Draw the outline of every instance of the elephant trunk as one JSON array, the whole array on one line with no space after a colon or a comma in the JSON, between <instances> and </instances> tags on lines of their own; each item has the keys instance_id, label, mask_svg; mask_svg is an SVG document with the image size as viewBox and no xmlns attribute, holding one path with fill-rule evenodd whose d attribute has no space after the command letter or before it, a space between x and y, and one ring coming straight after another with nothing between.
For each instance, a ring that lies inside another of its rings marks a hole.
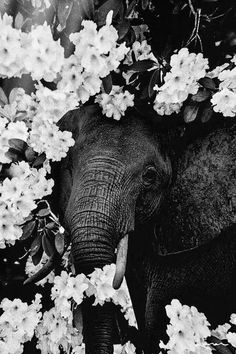
<instances>
[{"instance_id":1,"label":"elephant trunk","mask_svg":"<svg viewBox=\"0 0 236 354\"><path fill-rule=\"evenodd\" d=\"M94 271L94 268L101 268L105 265L114 262L114 256L115 244L112 239L111 232L112 227L109 218L96 210L81 212L77 207L76 212L76 217L74 217L75 224L74 229L72 225L72 253L75 269L77 274L82 273L89 274ZM113 351L113 327L114 323L113 316L114 311L113 307L114 305L110 303L106 303L102 306L92 306L95 299L91 298L85 300L82 306L83 318L83 330L84 340L86 347L86 354L111 354Z\"/></svg>"},{"instance_id":2,"label":"elephant trunk","mask_svg":"<svg viewBox=\"0 0 236 354\"><path fill-rule=\"evenodd\" d=\"M120 196L122 173L122 166L113 159L95 158L87 162L87 168L83 169L78 177L75 177L76 183L73 187L66 213L66 219L69 224L72 238L72 254L76 273L83 273L88 274L93 272L95 268L100 268L115 261L115 249L118 248L118 253L117 258L121 264L117 266L118 272L115 277L115 287L118 287L124 273L125 257L124 247L119 247L120 238L125 235L126 229L126 216L121 216ZM107 302L102 306L92 306L94 299L90 298L83 303L83 331L86 348L86 354L111 354L113 351L113 341L114 313L113 304Z\"/></svg>"}]
</instances>

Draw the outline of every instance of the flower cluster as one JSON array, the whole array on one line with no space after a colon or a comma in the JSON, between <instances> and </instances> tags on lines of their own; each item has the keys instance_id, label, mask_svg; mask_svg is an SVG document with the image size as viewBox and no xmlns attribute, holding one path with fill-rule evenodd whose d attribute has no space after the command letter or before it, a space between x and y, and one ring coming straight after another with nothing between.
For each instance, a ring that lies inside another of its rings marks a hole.
<instances>
[{"instance_id":1,"label":"flower cluster","mask_svg":"<svg viewBox=\"0 0 236 354\"><path fill-rule=\"evenodd\" d=\"M72 276L65 271L62 271L60 276L56 276L54 280L54 285L51 292L51 296L54 301L55 305L63 318L71 318L71 300L74 300L77 305L81 304L83 300L84 293L89 287L87 278L84 274L80 274L75 277Z\"/></svg>"},{"instance_id":2,"label":"flower cluster","mask_svg":"<svg viewBox=\"0 0 236 354\"><path fill-rule=\"evenodd\" d=\"M50 27L45 23L34 28L28 33L23 33L21 30L12 28L13 19L5 13L1 19L0 17L0 59L0 76L4 78L19 77L26 73L30 73L34 80L39 80L44 79L47 81L52 81L57 78L57 75L60 70L64 61L64 50L58 41L54 41L52 35Z\"/></svg>"},{"instance_id":3,"label":"flower cluster","mask_svg":"<svg viewBox=\"0 0 236 354\"><path fill-rule=\"evenodd\" d=\"M70 36L70 40L74 43L75 47L74 55L65 60L64 65L61 71L61 79L58 83L58 88L62 87L68 91L76 91L79 99L83 104L92 96L100 92L102 84L102 78L104 78L112 71L116 70L121 62L124 58L129 49L125 46L125 42L119 45L117 44L118 36L117 30L111 25L112 17L112 11L107 15L106 25L97 30L97 25L92 21L83 21L82 23L83 29L78 33L72 33Z\"/></svg>"},{"instance_id":4,"label":"flower cluster","mask_svg":"<svg viewBox=\"0 0 236 354\"><path fill-rule=\"evenodd\" d=\"M218 79L220 80L219 91L214 94L211 100L212 105L215 112L219 112L223 114L223 116L228 117L232 117L236 116L236 66L234 66L231 70L224 67L225 70L221 70L218 75ZM236 54L232 60L232 64L235 65L236 59Z\"/></svg>"},{"instance_id":5,"label":"flower cluster","mask_svg":"<svg viewBox=\"0 0 236 354\"><path fill-rule=\"evenodd\" d=\"M148 59L153 61L156 62L158 61L152 52L151 46L147 43L147 40L142 40L141 42L137 41L134 42L131 47L124 61L124 64L128 64L129 65L133 64L133 59L134 57L135 61L148 60Z\"/></svg>"},{"instance_id":6,"label":"flower cluster","mask_svg":"<svg viewBox=\"0 0 236 354\"><path fill-rule=\"evenodd\" d=\"M65 157L70 147L74 145L74 141L72 138L72 133L67 131L60 131L56 124L61 117L68 111L75 108L77 104L77 97L72 93L66 93L63 91L58 89L53 91L47 88L42 85L38 85L36 93L33 96L37 105L34 118L33 119L30 132L29 143L34 150L39 153L45 152L47 159L54 161L59 161Z\"/></svg>"},{"instance_id":7,"label":"flower cluster","mask_svg":"<svg viewBox=\"0 0 236 354\"><path fill-rule=\"evenodd\" d=\"M89 287L86 292L87 296L94 296L95 298L94 305L100 304L101 305L108 301L112 301L116 305L120 306L121 310L131 326L137 327L137 326L129 294L127 285L124 279L121 286L118 290L114 290L112 283L115 273L116 268L115 264L114 264L104 266L103 269L95 268L94 272L88 276L89 282Z\"/></svg>"},{"instance_id":8,"label":"flower cluster","mask_svg":"<svg viewBox=\"0 0 236 354\"><path fill-rule=\"evenodd\" d=\"M170 339L166 345L162 342L160 343L160 347L168 350L168 353L176 354L199 353L208 353L212 352L209 345L205 341L207 337L211 335L209 328L209 324L204 314L198 312L198 310L193 306L182 305L178 300L172 300L170 305L166 305L166 311L167 315L170 319L170 325L167 326L167 333Z\"/></svg>"},{"instance_id":9,"label":"flower cluster","mask_svg":"<svg viewBox=\"0 0 236 354\"><path fill-rule=\"evenodd\" d=\"M215 330L212 331L212 335L216 337L221 340L227 340L235 349L236 347L236 333L230 332L229 331L230 327L231 329L231 324L236 325L236 314L232 314L229 322L232 324L226 323L223 325L218 326Z\"/></svg>"},{"instance_id":10,"label":"flower cluster","mask_svg":"<svg viewBox=\"0 0 236 354\"><path fill-rule=\"evenodd\" d=\"M30 277L38 272L45 264L48 260L48 257L45 252L44 252L40 261L36 266L33 263L32 258L30 255L28 258L25 267L25 272L28 277ZM36 285L40 286L44 286L47 282L49 283L53 283L54 281L55 275L54 271L52 271L44 278L36 283Z\"/></svg>"},{"instance_id":11,"label":"flower cluster","mask_svg":"<svg viewBox=\"0 0 236 354\"><path fill-rule=\"evenodd\" d=\"M113 86L112 90L109 94L105 93L102 93L96 96L95 102L98 102L102 109L103 114L104 114L108 117L112 117L116 120L119 120L125 113L128 107L132 107L134 104L134 95L129 93L127 90L123 92L122 87L118 86Z\"/></svg>"},{"instance_id":12,"label":"flower cluster","mask_svg":"<svg viewBox=\"0 0 236 354\"><path fill-rule=\"evenodd\" d=\"M49 310L50 311L45 311L42 319L35 330L35 334L38 340L36 347L41 350L41 354L60 354L62 348L65 353L70 352L71 348L77 348L81 346L82 342L82 335L77 329L73 327L72 321L72 317L69 320L67 317L63 317L56 306ZM72 311L70 315L72 316Z\"/></svg>"},{"instance_id":13,"label":"flower cluster","mask_svg":"<svg viewBox=\"0 0 236 354\"><path fill-rule=\"evenodd\" d=\"M28 341L32 339L36 328L40 320L42 315L40 311L41 309L41 295L36 294L35 299L30 306L19 299L15 299L12 301L6 298L1 301L0 308L4 311L0 318L0 352L3 354L19 354L23 353L23 344Z\"/></svg>"},{"instance_id":14,"label":"flower cluster","mask_svg":"<svg viewBox=\"0 0 236 354\"><path fill-rule=\"evenodd\" d=\"M23 161L21 162L12 164L8 170L9 178L5 178L0 187L0 248L4 248L8 244L14 245L16 240L20 238L22 231L20 226L24 221L24 220L36 206L35 200L41 199L45 195L51 194L53 185L54 183L52 179L46 179L47 172L44 167L38 170L34 168L30 168L29 164Z\"/></svg>"},{"instance_id":15,"label":"flower cluster","mask_svg":"<svg viewBox=\"0 0 236 354\"><path fill-rule=\"evenodd\" d=\"M158 114L163 115L169 115L175 112L178 113L182 107L183 103L187 98L189 94L193 95L197 93L199 86L198 80L202 78L206 75L206 69L208 69L208 60L203 58L202 54L189 53L188 48L182 48L178 53L171 56L170 64L171 68L170 72L167 73L164 78L164 83L161 87L155 86L155 89L157 92L154 102L154 109Z\"/></svg>"}]
</instances>

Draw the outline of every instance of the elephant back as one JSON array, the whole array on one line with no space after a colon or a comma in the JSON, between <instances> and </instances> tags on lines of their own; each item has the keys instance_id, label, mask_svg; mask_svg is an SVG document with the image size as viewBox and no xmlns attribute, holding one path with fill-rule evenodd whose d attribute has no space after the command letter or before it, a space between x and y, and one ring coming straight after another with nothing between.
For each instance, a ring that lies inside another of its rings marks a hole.
<instances>
[{"instance_id":1,"label":"elephant back","mask_svg":"<svg viewBox=\"0 0 236 354\"><path fill-rule=\"evenodd\" d=\"M158 236L160 248L165 253L177 252L199 246L213 239L218 236L229 227L236 227L236 124L230 127L218 129L204 137L199 138L190 144L179 158L176 165L175 178L172 185L163 203L156 227L156 233Z\"/></svg>"}]
</instances>

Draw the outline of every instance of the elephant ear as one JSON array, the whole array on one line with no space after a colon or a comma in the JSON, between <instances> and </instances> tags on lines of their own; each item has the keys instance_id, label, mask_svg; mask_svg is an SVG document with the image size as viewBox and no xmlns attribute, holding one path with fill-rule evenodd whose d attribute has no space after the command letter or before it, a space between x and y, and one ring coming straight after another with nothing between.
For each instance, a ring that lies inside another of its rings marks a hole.
<instances>
[{"instance_id":1,"label":"elephant ear","mask_svg":"<svg viewBox=\"0 0 236 354\"><path fill-rule=\"evenodd\" d=\"M63 219L65 209L68 203L71 191L73 181L72 180L72 175L73 165L71 155L69 152L66 157L59 162L54 163L52 167L52 172L55 183L53 194L51 197L51 205L53 209L60 217L62 223L64 224ZM83 135L83 130L88 123L100 117L100 113L98 105L90 105L88 106L82 106L81 108L69 111L59 120L57 124L60 130L65 131L70 131L72 135L76 141L79 136Z\"/></svg>"},{"instance_id":2,"label":"elephant ear","mask_svg":"<svg viewBox=\"0 0 236 354\"><path fill-rule=\"evenodd\" d=\"M173 183L164 200L161 209L155 229L155 235L158 246L157 254L162 255L167 255L182 252L196 248L209 242L214 239L230 227L236 228L236 124L228 128L218 129L204 137L199 138L186 147L183 152L176 160Z\"/></svg>"},{"instance_id":3,"label":"elephant ear","mask_svg":"<svg viewBox=\"0 0 236 354\"><path fill-rule=\"evenodd\" d=\"M100 112L99 106L95 104L87 106L83 106L77 109L68 112L61 118L57 124L60 130L64 131L65 130L72 132L73 138L76 139L79 135L86 123L90 122L94 119L98 119L96 118L101 115Z\"/></svg>"}]
</instances>

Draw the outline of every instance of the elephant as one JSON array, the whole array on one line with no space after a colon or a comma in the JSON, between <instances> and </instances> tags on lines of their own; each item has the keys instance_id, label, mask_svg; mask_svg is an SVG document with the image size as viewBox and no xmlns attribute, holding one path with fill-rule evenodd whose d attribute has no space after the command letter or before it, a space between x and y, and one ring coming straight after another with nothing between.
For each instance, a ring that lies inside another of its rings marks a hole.
<instances>
[{"instance_id":1,"label":"elephant","mask_svg":"<svg viewBox=\"0 0 236 354\"><path fill-rule=\"evenodd\" d=\"M140 336L139 340L140 350L146 354L157 353L160 339L165 339L166 322L165 305L175 298L189 305L195 305L204 312L213 324L222 323L236 308L235 296L236 243L236 124L217 124L211 130L201 128L197 134L191 133L183 139L183 129L168 127L162 129L157 120L130 113L118 121L103 116L97 105L88 105L69 112L59 122L60 129L71 131L75 140L75 144L60 164L56 182L59 195L59 212L61 221L71 236L71 251L76 273L89 274L97 267L116 262L116 271L113 281L113 288L118 289L124 277L126 277L138 324ZM97 353L109 354L113 352L112 340L114 324L114 309L111 303L107 303L103 306L92 306L92 300L88 299L82 305L84 333L86 353L93 354Z\"/></svg>"}]
</instances>

